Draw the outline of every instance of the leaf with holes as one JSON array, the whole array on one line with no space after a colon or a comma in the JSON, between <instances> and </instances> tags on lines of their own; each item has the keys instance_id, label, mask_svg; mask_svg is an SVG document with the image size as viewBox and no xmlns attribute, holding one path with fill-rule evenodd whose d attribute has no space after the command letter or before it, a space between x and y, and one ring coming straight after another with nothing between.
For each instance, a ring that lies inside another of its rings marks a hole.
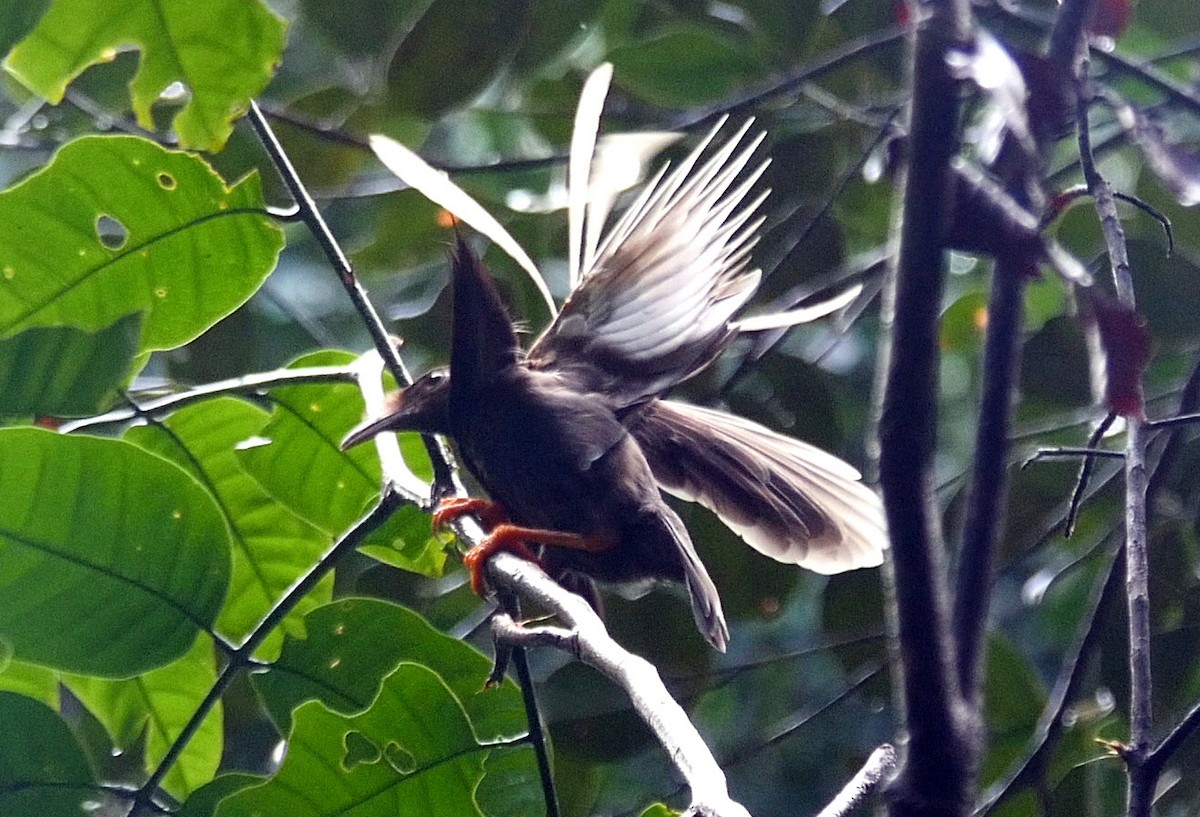
<instances>
[{"instance_id":1,"label":"leaf with holes","mask_svg":"<svg viewBox=\"0 0 1200 817\"><path fill-rule=\"evenodd\" d=\"M245 302L257 289L274 266L283 244L282 233L265 213L258 177L252 174L231 188L200 158L130 136L92 136L68 142L45 168L0 195L0 314L0 338L36 326L70 326L95 332L137 311L144 314L139 352L173 348L188 342Z\"/></svg>"},{"instance_id":2,"label":"leaf with holes","mask_svg":"<svg viewBox=\"0 0 1200 817\"><path fill-rule=\"evenodd\" d=\"M211 496L179 467L123 441L59 435L35 428L0 429L0 576L0 640L10 645L16 659L75 673L124 678L170 663L188 651L199 632L210 629L225 597L230 569L228 531Z\"/></svg>"},{"instance_id":3,"label":"leaf with holes","mask_svg":"<svg viewBox=\"0 0 1200 817\"><path fill-rule=\"evenodd\" d=\"M491 662L470 645L437 631L415 612L388 602L365 598L345 598L315 609L306 618L306 638L289 638L278 660L262 673L253 674L251 681L275 723L284 733L290 729L292 712L305 701L315 699L346 715L365 709L378 694L382 680L403 662L417 662L438 672L462 703L480 738L491 739L517 734L526 727L521 701L516 685L508 680L485 694L479 694L491 671Z\"/></svg>"},{"instance_id":4,"label":"leaf with holes","mask_svg":"<svg viewBox=\"0 0 1200 817\"><path fill-rule=\"evenodd\" d=\"M259 0L208 0L204 3L147 3L140 0L56 0L37 26L6 58L3 66L26 86L55 104L62 101L67 85L92 65L113 60L118 51L135 47L142 53L138 70L130 84L131 103L140 125L150 131L156 127L151 106L175 83L182 85L187 98L172 123L184 147L219 151L232 131L232 119L248 108L249 100L266 86L280 60L285 42L285 23Z\"/></svg>"},{"instance_id":5,"label":"leaf with holes","mask_svg":"<svg viewBox=\"0 0 1200 817\"><path fill-rule=\"evenodd\" d=\"M286 759L276 775L264 785L242 791L223 801L216 817L247 817L264 814L287 814L296 817L318 817L338 815L345 817L426 817L430 815L480 815L473 793L481 778L487 750L478 745L467 715L456 697L437 674L417 664L403 664L385 680L379 694L367 710L351 718L332 712L313 700L296 709Z\"/></svg>"}]
</instances>

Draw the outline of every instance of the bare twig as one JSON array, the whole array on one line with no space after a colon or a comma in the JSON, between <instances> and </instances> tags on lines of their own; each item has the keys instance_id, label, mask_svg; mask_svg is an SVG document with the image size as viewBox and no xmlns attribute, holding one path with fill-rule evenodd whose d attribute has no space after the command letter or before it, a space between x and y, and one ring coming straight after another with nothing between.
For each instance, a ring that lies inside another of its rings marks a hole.
<instances>
[{"instance_id":1,"label":"bare twig","mask_svg":"<svg viewBox=\"0 0 1200 817\"><path fill-rule=\"evenodd\" d=\"M1097 447L1104 435L1116 420L1116 415L1110 412L1096 427L1089 438L1086 448L1090 451L1098 451L1086 455L1082 461L1064 526L1064 534L1068 539L1073 535L1078 516L1098 457L1112 455L1099 453ZM1122 459L1125 454L1121 453Z\"/></svg>"},{"instance_id":2,"label":"bare twig","mask_svg":"<svg viewBox=\"0 0 1200 817\"><path fill-rule=\"evenodd\" d=\"M355 383L355 372L352 366L328 366L277 370L270 372L258 373L202 385L186 391L146 400L135 408L127 407L113 410L103 414L63 423L58 429L65 434L86 429L127 422L139 416L160 417L191 404L222 395L232 394L247 395L261 395L273 388L310 383Z\"/></svg>"},{"instance_id":3,"label":"bare twig","mask_svg":"<svg viewBox=\"0 0 1200 817\"><path fill-rule=\"evenodd\" d=\"M1044 459L1065 458L1084 458L1085 460L1094 458L1124 459L1124 453L1120 451L1090 447L1078 447L1063 446L1040 449L1033 454L1022 464L1023 468ZM1085 480L1080 480L1080 485L1086 485Z\"/></svg>"},{"instance_id":4,"label":"bare twig","mask_svg":"<svg viewBox=\"0 0 1200 817\"><path fill-rule=\"evenodd\" d=\"M489 578L497 585L554 612L566 627L517 627L510 616L500 614L494 620L494 634L508 643L519 645L550 645L567 650L617 683L624 689L635 709L664 747L675 769L691 788L691 801L687 814L749 817L745 808L729 797L724 773L683 710L670 695L653 665L623 648L610 637L601 620L584 599L562 588L535 565L508 553L499 553L486 564Z\"/></svg>"},{"instance_id":5,"label":"bare twig","mask_svg":"<svg viewBox=\"0 0 1200 817\"><path fill-rule=\"evenodd\" d=\"M1151 750L1152 709L1146 499L1148 481L1146 459L1149 432L1140 416L1129 416L1127 420L1125 468L1126 478L1125 505L1126 535L1126 592L1129 626L1130 703L1130 740L1128 750L1121 754L1126 760L1129 777L1128 812L1131 817L1149 817L1158 775L1144 762ZM1107 248L1118 297L1123 306L1132 311L1136 306L1132 277L1123 231L1109 184L1099 173L1091 156L1087 101L1091 96L1081 84L1077 117L1081 163L1088 188L1092 194ZM1079 76L1086 78L1086 60Z\"/></svg>"},{"instance_id":6,"label":"bare twig","mask_svg":"<svg viewBox=\"0 0 1200 817\"><path fill-rule=\"evenodd\" d=\"M365 325L386 368L400 384L410 384L411 379L377 312L372 305L348 260L257 104L253 100L247 117L292 196L298 209L298 217L309 229L328 258ZM541 719L532 686L522 690L531 739L540 772L548 817L558 817L558 803L550 768L549 754L541 729ZM435 495L462 494L463 490L448 449L442 441L430 435L422 435L433 469ZM531 682L524 653L519 650L513 655L522 683ZM394 492L392 484L386 481L380 503Z\"/></svg>"},{"instance_id":7,"label":"bare twig","mask_svg":"<svg viewBox=\"0 0 1200 817\"><path fill-rule=\"evenodd\" d=\"M1119 568L1120 547L1112 547L1105 565L1093 585L1086 611L1079 621L1073 647L1063 658L1056 681L1038 721L1026 753L1011 767L1009 772L983 795L973 817L986 817L1011 796L1030 783L1033 776L1040 773L1054 746L1056 738L1062 727L1061 719L1070 701L1077 696L1092 654L1098 646L1102 632L1099 626L1104 608L1116 597L1122 572Z\"/></svg>"},{"instance_id":8,"label":"bare twig","mask_svg":"<svg viewBox=\"0 0 1200 817\"><path fill-rule=\"evenodd\" d=\"M398 493L386 490L377 506L352 528L282 597L248 636L243 644L229 656L229 660L218 675L215 682L144 784L134 794L134 806L131 817L149 810L157 810L153 800L162 781L178 761L181 755L204 721L241 670L253 664L253 654L278 625L295 607L337 564L346 554L352 552L375 530L385 522L404 501Z\"/></svg>"},{"instance_id":9,"label":"bare twig","mask_svg":"<svg viewBox=\"0 0 1200 817\"><path fill-rule=\"evenodd\" d=\"M883 744L873 751L860 770L828 805L818 813L817 817L843 817L855 808L878 787L881 782L894 770L897 760L895 749L889 744Z\"/></svg>"}]
</instances>

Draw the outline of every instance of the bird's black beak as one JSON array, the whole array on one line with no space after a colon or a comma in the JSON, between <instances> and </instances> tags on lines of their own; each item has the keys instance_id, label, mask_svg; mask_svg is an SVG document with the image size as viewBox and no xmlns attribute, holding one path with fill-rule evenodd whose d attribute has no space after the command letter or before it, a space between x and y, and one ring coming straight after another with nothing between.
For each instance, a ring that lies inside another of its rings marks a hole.
<instances>
[{"instance_id":1,"label":"bird's black beak","mask_svg":"<svg viewBox=\"0 0 1200 817\"><path fill-rule=\"evenodd\" d=\"M450 380L444 370L434 370L420 378L408 387L390 393L385 397L384 413L382 417L367 421L352 430L341 443L341 449L345 450L371 439L380 433L387 431L416 431L424 433L441 434L448 433L448 411L450 388Z\"/></svg>"},{"instance_id":2,"label":"bird's black beak","mask_svg":"<svg viewBox=\"0 0 1200 817\"><path fill-rule=\"evenodd\" d=\"M378 434L393 428L396 418L392 413L381 418L364 422L350 431L340 444L340 448L344 451L372 439Z\"/></svg>"}]
</instances>

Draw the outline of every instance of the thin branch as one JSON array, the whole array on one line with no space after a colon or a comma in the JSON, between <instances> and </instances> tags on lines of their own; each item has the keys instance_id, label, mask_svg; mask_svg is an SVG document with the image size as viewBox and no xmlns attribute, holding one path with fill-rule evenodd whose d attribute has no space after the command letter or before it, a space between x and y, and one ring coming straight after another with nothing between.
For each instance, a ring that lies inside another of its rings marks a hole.
<instances>
[{"instance_id":1,"label":"thin branch","mask_svg":"<svg viewBox=\"0 0 1200 817\"><path fill-rule=\"evenodd\" d=\"M1081 464L1064 527L1064 534L1068 539L1073 535L1078 516L1092 475L1096 466L1096 459L1101 456L1112 456L1108 453L1104 454L1087 454ZM1095 450L1104 435L1116 420L1116 415L1110 412L1096 427L1088 440L1087 449ZM1124 453L1120 451L1120 457L1124 459Z\"/></svg>"},{"instance_id":2,"label":"thin branch","mask_svg":"<svg viewBox=\"0 0 1200 817\"><path fill-rule=\"evenodd\" d=\"M1191 737L1200 729L1200 703L1199 701L1150 754L1145 759L1145 763L1159 773L1176 751Z\"/></svg>"},{"instance_id":3,"label":"thin branch","mask_svg":"<svg viewBox=\"0 0 1200 817\"><path fill-rule=\"evenodd\" d=\"M1036 261L1013 249L1014 257L998 257L993 273L988 305L979 418L976 427L975 448L954 605L954 625L959 688L965 700L975 713L980 708L983 662L981 657L991 597L993 555L1000 532L1008 490L1008 456L1012 409L1019 367L1025 284L1036 271Z\"/></svg>"},{"instance_id":4,"label":"thin branch","mask_svg":"<svg viewBox=\"0 0 1200 817\"><path fill-rule=\"evenodd\" d=\"M1124 453L1120 451L1090 447L1078 447L1063 446L1040 449L1021 464L1023 468L1045 459L1062 458L1081 458L1088 460L1095 458L1124 459ZM1078 485L1086 488L1086 481L1080 478Z\"/></svg>"},{"instance_id":5,"label":"thin branch","mask_svg":"<svg viewBox=\"0 0 1200 817\"><path fill-rule=\"evenodd\" d=\"M837 796L819 813L816 817L844 817L855 808L878 787L881 782L894 770L898 759L895 750L890 744L883 744L873 751L857 774L851 779Z\"/></svg>"},{"instance_id":6,"label":"thin branch","mask_svg":"<svg viewBox=\"0 0 1200 817\"><path fill-rule=\"evenodd\" d=\"M191 404L222 395L262 395L273 388L311 383L355 383L355 372L353 366L326 366L297 369L284 369L248 375L207 384L182 392L148 400L135 408L129 407L113 410L103 414L64 423L58 428L62 434L127 422L139 416L158 418Z\"/></svg>"},{"instance_id":7,"label":"thin branch","mask_svg":"<svg viewBox=\"0 0 1200 817\"><path fill-rule=\"evenodd\" d=\"M337 564L345 555L354 551L370 534L384 523L405 502L399 493L386 490L377 506L344 535L274 606L248 636L244 643L230 655L228 663L223 667L215 682L149 777L135 794L135 805L131 817L154 805L152 800L163 780L178 761L181 755L204 721L241 670L253 664L253 654L280 623L295 607Z\"/></svg>"},{"instance_id":8,"label":"thin branch","mask_svg":"<svg viewBox=\"0 0 1200 817\"><path fill-rule=\"evenodd\" d=\"M1126 758L1129 777L1128 809L1130 817L1149 817L1158 775L1143 763L1151 749L1152 709L1152 683L1150 649L1150 624L1146 502L1148 479L1145 456L1150 434L1141 417L1130 415L1127 419L1125 512L1126 528L1126 590L1129 630L1130 699L1130 747L1121 755ZM1091 96L1081 85L1077 117L1081 164L1087 185L1092 194L1107 248L1119 301L1130 311L1136 308L1132 277L1124 235L1109 184L1098 172L1091 155L1087 101ZM1086 60L1079 76L1086 77Z\"/></svg>"},{"instance_id":9,"label":"thin branch","mask_svg":"<svg viewBox=\"0 0 1200 817\"><path fill-rule=\"evenodd\" d=\"M1181 414L1166 418L1155 420L1148 420L1144 423L1148 428L1157 430L1157 429L1178 427L1200 423L1200 413L1193 412L1185 414Z\"/></svg>"},{"instance_id":10,"label":"thin branch","mask_svg":"<svg viewBox=\"0 0 1200 817\"><path fill-rule=\"evenodd\" d=\"M584 599L562 588L535 565L508 553L499 553L487 563L488 576L494 584L555 613L566 627L519 628L507 614L498 614L493 621L493 631L497 638L514 645L551 645L568 651L620 685L625 691L637 712L663 745L672 764L691 789L691 804L686 814L749 816L745 808L729 797L724 773L684 711L670 695L653 665L623 648L609 636L602 621Z\"/></svg>"},{"instance_id":11,"label":"thin branch","mask_svg":"<svg viewBox=\"0 0 1200 817\"><path fill-rule=\"evenodd\" d=\"M734 114L769 101L776 97L794 93L804 85L873 54L877 51L902 42L907 32L904 27L896 26L880 31L876 31L845 43L842 47L792 71L781 79L767 86L746 94L732 101L726 101L714 106L689 113L679 118L669 129L687 129L714 121L722 116Z\"/></svg>"},{"instance_id":12,"label":"thin branch","mask_svg":"<svg viewBox=\"0 0 1200 817\"><path fill-rule=\"evenodd\" d=\"M250 122L292 196L301 220L310 231L332 266L367 329L384 365L400 385L406 385L413 382L376 311L337 240L332 233L268 122L256 102L251 101L248 116ZM437 496L448 493L463 494L463 489L449 451L441 440L428 433L421 436L433 467L433 491ZM539 733L532 740L542 779L547 810L557 810L557 797L550 772L550 758ZM531 733L540 728L541 718L532 690L523 695ZM390 483L385 483L380 506L395 492ZM524 657L518 656L518 668Z\"/></svg>"}]
</instances>

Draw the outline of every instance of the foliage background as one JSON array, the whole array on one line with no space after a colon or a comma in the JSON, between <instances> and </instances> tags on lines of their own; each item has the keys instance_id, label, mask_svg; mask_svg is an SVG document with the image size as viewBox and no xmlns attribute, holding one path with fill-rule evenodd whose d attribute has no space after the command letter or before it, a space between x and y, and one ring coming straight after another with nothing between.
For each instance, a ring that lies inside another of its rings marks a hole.
<instances>
[{"instance_id":1,"label":"foliage background","mask_svg":"<svg viewBox=\"0 0 1200 817\"><path fill-rule=\"evenodd\" d=\"M8 54L0 96L0 410L11 427L0 430L0 689L0 805L0 813L77 814L81 800L120 814L130 801L112 782L138 786L159 766L229 655L271 606L372 503L380 480L373 452L336 453L336 442L362 415L362 400L349 382L278 386L197 402L152 425L91 427L68 438L26 428L123 406L122 390L177 389L290 365L347 367L370 342L321 251L302 227L265 214L289 199L240 113L256 95L416 371L447 360L446 243L435 208L388 176L362 145L366 133L387 132L438 164L502 219L565 295L563 158L582 78L603 59L616 66L605 131L702 129L714 114L754 115L768 134L769 223L755 259L769 273L757 303L781 306L814 289L851 279L879 289L894 200L883 165L907 92L896 8L854 1L826 14L817 2L643 3L632 0L228 3L126 3L123 16L97 0L0 1L0 50ZM427 629L478 638L482 610L422 515L409 507L315 588L258 648L258 672L237 678L161 783L186 814L241 814L268 807L321 815L339 807L323 795L345 782L357 815L456 806L493 815L540 812L528 746L470 750L524 729L516 690L477 693L488 663ZM1004 813L1116 813L1121 770L1092 739L1124 736L1127 694L1123 614L1116 603L1090 613L1120 532L1120 470L1103 460L1074 539L1059 533L1076 466L1070 461L1015 467L1039 445L1080 445L1103 412L1092 398L1084 340L1062 284L1051 274L1030 286L1011 500L998 572L989 658L985 787L1002 779L1035 743L1037 722L1055 685L1073 679L1057 745ZM734 796L758 815L816 811L876 745L894 734L878 574L821 578L779 566L750 552L708 515L687 509L685 517L735 624L730 654L715 656L695 634L681 598L667 593L607 605L615 638L659 665L725 763ZM874 304L851 324L802 328L769 348L743 345L683 390L689 400L722 404L865 465L879 324ZM566 813L633 812L676 793L665 761L616 691L584 667L542 654L536 664ZM1157 179L1106 108L1093 120L1105 175L1171 217L1178 247L1168 258L1160 225L1131 209L1125 222L1154 354L1147 381L1150 414L1172 413L1196 360L1199 225L1185 194ZM1156 706L1163 732L1199 697L1195 445L1183 446L1161 476L1152 539ZM949 542L955 541L977 397L988 265L956 255L944 311L939 475ZM1117 54L1149 59L1183 87L1194 89L1200 8L1183 0L1141 3ZM1182 151L1195 146L1199 105L1098 56L1096 74L1152 115ZM980 20L1013 48L1036 48L1053 6L979 4ZM499 252L487 252L515 311L536 333L547 317L529 283ZM1091 268L1104 261L1095 215L1079 206L1052 229ZM1178 756L1162 813L1188 813L1200 805L1194 747ZM1078 179L1069 139L1056 154L1051 179L1061 187ZM316 670L336 660L350 667L336 683ZM291 735L288 762L275 774L279 741ZM1070 662L1082 633L1093 632L1078 666ZM434 717L425 727L396 713Z\"/></svg>"}]
</instances>

